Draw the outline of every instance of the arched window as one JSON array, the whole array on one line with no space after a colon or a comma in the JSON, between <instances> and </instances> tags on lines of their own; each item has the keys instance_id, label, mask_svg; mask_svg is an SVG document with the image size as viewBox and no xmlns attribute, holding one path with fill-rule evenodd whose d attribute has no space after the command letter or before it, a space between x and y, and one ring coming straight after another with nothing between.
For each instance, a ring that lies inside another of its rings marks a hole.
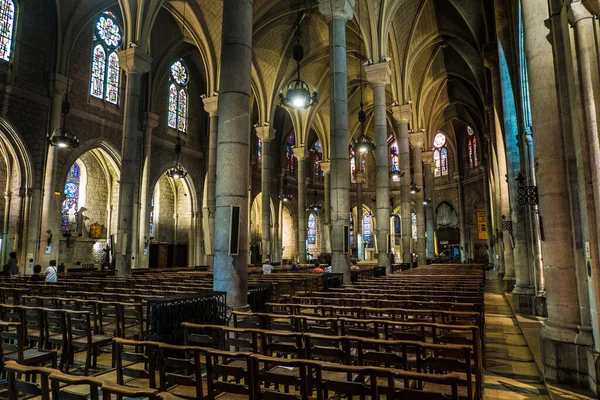
<instances>
[{"instance_id":1,"label":"arched window","mask_svg":"<svg viewBox=\"0 0 600 400\"><path fill-rule=\"evenodd\" d=\"M315 216L312 212L309 216L308 223L308 235L307 233L308 244L316 244L316 218Z\"/></svg>"},{"instance_id":2,"label":"arched window","mask_svg":"<svg viewBox=\"0 0 600 400\"><path fill-rule=\"evenodd\" d=\"M15 15L15 3L11 0L0 0L0 58L5 61L10 61L12 55Z\"/></svg>"},{"instance_id":3,"label":"arched window","mask_svg":"<svg viewBox=\"0 0 600 400\"><path fill-rule=\"evenodd\" d=\"M446 137L442 132L438 132L434 139L434 145L435 149L433 153L434 165L434 177L448 176L448 155L447 148Z\"/></svg>"},{"instance_id":4,"label":"arched window","mask_svg":"<svg viewBox=\"0 0 600 400\"><path fill-rule=\"evenodd\" d=\"M364 215L363 220L363 229L364 243L371 244L371 228L372 218L371 214L368 213Z\"/></svg>"},{"instance_id":5,"label":"arched window","mask_svg":"<svg viewBox=\"0 0 600 400\"><path fill-rule=\"evenodd\" d=\"M349 218L349 229L350 241L350 245L353 246L354 244L354 218L352 214L351 214Z\"/></svg>"},{"instance_id":6,"label":"arched window","mask_svg":"<svg viewBox=\"0 0 600 400\"><path fill-rule=\"evenodd\" d=\"M416 241L418 240L417 229L417 217L416 212L413 211L411 214L411 221L412 235L414 240Z\"/></svg>"},{"instance_id":7,"label":"arched window","mask_svg":"<svg viewBox=\"0 0 600 400\"><path fill-rule=\"evenodd\" d=\"M399 216L398 215L393 215L392 217L393 223L394 241L395 246L399 246L401 242L401 221Z\"/></svg>"},{"instance_id":8,"label":"arched window","mask_svg":"<svg viewBox=\"0 0 600 400\"><path fill-rule=\"evenodd\" d=\"M317 141L314 146L314 175L316 179L320 179L324 174L324 173L321 168L322 154L322 145L320 141Z\"/></svg>"},{"instance_id":9,"label":"arched window","mask_svg":"<svg viewBox=\"0 0 600 400\"><path fill-rule=\"evenodd\" d=\"M399 167L398 146L396 141L394 141L391 146L390 149L390 157L391 172L394 173L399 173L400 171ZM398 176L394 176L393 181L395 182L399 182L400 178Z\"/></svg>"},{"instance_id":10,"label":"arched window","mask_svg":"<svg viewBox=\"0 0 600 400\"><path fill-rule=\"evenodd\" d=\"M295 159L293 150L295 143L295 136L292 132L288 138L286 144L286 148L285 152L286 156L286 169L288 173L293 175L295 172Z\"/></svg>"},{"instance_id":11,"label":"arched window","mask_svg":"<svg viewBox=\"0 0 600 400\"><path fill-rule=\"evenodd\" d=\"M116 105L119 99L120 67L120 62L117 54L122 42L121 30L114 15L108 11L101 14L96 21L94 39L94 44L92 52L92 62L91 75L90 94L94 97Z\"/></svg>"},{"instance_id":12,"label":"arched window","mask_svg":"<svg viewBox=\"0 0 600 400\"><path fill-rule=\"evenodd\" d=\"M149 235L147 235L151 238L155 236L154 212L155 202L155 197L153 192L151 199L150 205L149 222Z\"/></svg>"},{"instance_id":13,"label":"arched window","mask_svg":"<svg viewBox=\"0 0 600 400\"><path fill-rule=\"evenodd\" d=\"M350 147L349 150L350 161L351 173L351 181L352 183L356 183L356 153L352 147ZM362 171L363 175L365 174L366 170L366 160L363 156L362 159Z\"/></svg>"},{"instance_id":14,"label":"arched window","mask_svg":"<svg viewBox=\"0 0 600 400\"><path fill-rule=\"evenodd\" d=\"M175 130L179 133L186 134L187 130L187 113L189 105L188 100L187 89L189 81L189 75L187 69L179 59L170 66L170 75L171 83L169 87L168 127Z\"/></svg>"},{"instance_id":15,"label":"arched window","mask_svg":"<svg viewBox=\"0 0 600 400\"><path fill-rule=\"evenodd\" d=\"M259 139L257 141L257 160L259 164L262 163L262 141L263 140Z\"/></svg>"},{"instance_id":16,"label":"arched window","mask_svg":"<svg viewBox=\"0 0 600 400\"><path fill-rule=\"evenodd\" d=\"M477 146L477 139L472 128L468 127L467 128L468 153L468 155L470 168L474 168L478 167Z\"/></svg>"},{"instance_id":17,"label":"arched window","mask_svg":"<svg viewBox=\"0 0 600 400\"><path fill-rule=\"evenodd\" d=\"M74 163L71 167L67 175L64 188L64 194L66 198L62 204L61 230L67 233L70 229L69 224L69 212L73 207L76 213L79 208L78 206L79 200L81 173L78 163Z\"/></svg>"}]
</instances>

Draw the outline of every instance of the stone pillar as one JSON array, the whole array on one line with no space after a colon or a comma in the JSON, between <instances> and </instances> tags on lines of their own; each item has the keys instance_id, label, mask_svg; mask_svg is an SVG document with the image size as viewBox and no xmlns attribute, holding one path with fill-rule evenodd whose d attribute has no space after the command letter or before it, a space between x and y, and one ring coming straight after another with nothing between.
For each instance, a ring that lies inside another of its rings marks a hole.
<instances>
[{"instance_id":1,"label":"stone pillar","mask_svg":"<svg viewBox=\"0 0 600 400\"><path fill-rule=\"evenodd\" d=\"M263 260L272 256L271 242L271 162L270 143L275 137L277 131L269 126L256 127L256 135L262 142L261 182L262 206L261 210L262 214L262 248Z\"/></svg>"},{"instance_id":2,"label":"stone pillar","mask_svg":"<svg viewBox=\"0 0 600 400\"><path fill-rule=\"evenodd\" d=\"M234 309L247 308L247 282L249 199L249 180L248 167L250 163L250 115L252 48L253 0L223 0L223 13L219 107L217 165L219 170L216 181L215 245L214 264L214 290L227 292L227 305ZM239 246L237 254L230 254L231 216L231 206L239 207Z\"/></svg>"},{"instance_id":3,"label":"stone pillar","mask_svg":"<svg viewBox=\"0 0 600 400\"><path fill-rule=\"evenodd\" d=\"M422 190L415 194L415 207L417 218L417 244L416 249L418 266L422 266L426 265L426 249L425 226L425 209L424 204L425 196L423 170L422 154L424 139L424 135L421 131L410 135L410 142L413 149L414 163L413 167L414 169L413 177L414 183Z\"/></svg>"},{"instance_id":4,"label":"stone pillar","mask_svg":"<svg viewBox=\"0 0 600 400\"><path fill-rule=\"evenodd\" d=\"M484 199L484 203L486 206L486 220L487 236L488 258L488 263L493 264L494 266L495 262L493 248L494 245L492 240L491 227L492 227L491 210L490 192L489 185L489 174L488 169L486 164L487 160L482 160L480 170L482 174L483 195Z\"/></svg>"},{"instance_id":5,"label":"stone pillar","mask_svg":"<svg viewBox=\"0 0 600 400\"><path fill-rule=\"evenodd\" d=\"M148 54L136 47L119 52L121 67L127 74L124 106L122 148L122 157L120 181L119 204L117 226L118 231L116 248L115 250L117 275L126 276L137 263L136 248L139 223L139 201L141 157L140 150L140 120L139 109L142 84L142 75L150 71L152 59Z\"/></svg>"},{"instance_id":6,"label":"stone pillar","mask_svg":"<svg viewBox=\"0 0 600 400\"><path fill-rule=\"evenodd\" d=\"M152 135L153 129L157 127L159 122L159 116L153 113L147 112L145 115L143 163L141 178L140 201L141 205L140 212L140 225L138 246L139 262L139 266L148 268L148 256L149 250L146 246L150 241L148 235L150 219L150 202L154 188L150 184L151 155L152 141Z\"/></svg>"},{"instance_id":7,"label":"stone pillar","mask_svg":"<svg viewBox=\"0 0 600 400\"><path fill-rule=\"evenodd\" d=\"M209 268L212 270L214 266L214 246L215 230L216 196L215 198L216 180L217 152L218 128L218 96L203 98L204 108L209 116L209 133L208 156L207 189L207 198L206 205L203 209L203 214L204 220L208 222L208 229L204 229L204 244L205 252L208 256L208 260Z\"/></svg>"},{"instance_id":8,"label":"stone pillar","mask_svg":"<svg viewBox=\"0 0 600 400\"><path fill-rule=\"evenodd\" d=\"M362 155L357 153L356 165L360 167L358 167L355 173L355 177L357 188L357 215L356 219L357 223L357 228L355 231L355 239L357 244L358 256L359 260L365 260L365 246L363 234L363 188L363 184L365 180L365 176L362 170Z\"/></svg>"},{"instance_id":9,"label":"stone pillar","mask_svg":"<svg viewBox=\"0 0 600 400\"><path fill-rule=\"evenodd\" d=\"M298 257L298 264L305 264L307 260L306 253L307 228L306 215L306 195L305 174L306 156L304 147L296 147L294 150L294 155L297 160L297 169L298 177L297 175L298 189L298 211L297 209L298 217L297 251Z\"/></svg>"},{"instance_id":10,"label":"stone pillar","mask_svg":"<svg viewBox=\"0 0 600 400\"><path fill-rule=\"evenodd\" d=\"M332 241L332 265L334 273L344 273L344 282L350 282L350 256L344 252L344 227L348 225L348 211L350 207L350 175L348 145L348 87L346 45L346 22L353 18L354 0L319 0L318 4L319 10L329 22L330 68L330 94L331 158L331 203Z\"/></svg>"},{"instance_id":11,"label":"stone pillar","mask_svg":"<svg viewBox=\"0 0 600 400\"><path fill-rule=\"evenodd\" d=\"M60 208L60 196L55 196L56 182L56 175L59 149L48 145L44 174L40 232L41 232L39 251L37 259L39 264L44 265L48 265L49 261L58 257L59 243L61 234L58 215ZM58 74L52 74L49 84L52 93L49 127L49 135L61 127L62 109L62 105L68 84L68 80L65 76ZM49 255L45 254L46 243L49 236L48 231L50 231L53 238L52 250Z\"/></svg>"},{"instance_id":12,"label":"stone pillar","mask_svg":"<svg viewBox=\"0 0 600 400\"><path fill-rule=\"evenodd\" d=\"M462 184L462 176L458 173L453 176L456 181L458 196L459 219L460 239L460 246L461 262L466 262L466 228L465 217L464 196L464 192Z\"/></svg>"},{"instance_id":13,"label":"stone pillar","mask_svg":"<svg viewBox=\"0 0 600 400\"><path fill-rule=\"evenodd\" d=\"M435 252L435 233L434 204L435 188L433 170L433 152L430 151L422 153L422 157L424 168L425 183L424 187L425 195L430 201L425 207L425 216L427 237L426 254L428 259L432 260L436 257Z\"/></svg>"},{"instance_id":14,"label":"stone pillar","mask_svg":"<svg viewBox=\"0 0 600 400\"><path fill-rule=\"evenodd\" d=\"M518 204L518 184L516 180L517 175L523 172L521 166L521 153L517 117L517 113L509 68L502 48L499 44L498 48L499 56L499 71L502 90L502 94L506 151L507 177L510 201L513 241L513 258L516 281L513 293L513 303L516 312L525 313L531 313L533 304L533 290L531 286L529 256L527 249L527 238L525 208Z\"/></svg>"},{"instance_id":15,"label":"stone pillar","mask_svg":"<svg viewBox=\"0 0 600 400\"><path fill-rule=\"evenodd\" d=\"M582 331L578 295L576 268L574 264L573 229L570 204L568 171L564 144L567 133L561 129L561 106L558 101L557 84L552 45L547 39L549 26L555 46L559 44L561 33L554 23L560 22L560 13L553 14L558 18L550 17L550 25L547 20L551 14L548 9L548 2L541 0L522 0L522 10L529 78L532 118L532 130L535 143L535 154L538 167L536 173L539 192L539 207L543 220L544 239L542 246L548 315L541 332L542 361L546 379L579 386L586 377L585 346L592 345L592 338L589 332Z\"/></svg>"},{"instance_id":16,"label":"stone pillar","mask_svg":"<svg viewBox=\"0 0 600 400\"><path fill-rule=\"evenodd\" d=\"M366 77L373 89L374 123L376 154L376 204L378 256L378 267L385 267L388 274L392 273L389 254L388 241L390 233L390 157L388 145L387 115L386 102L386 86L390 84L391 80L391 68L386 62L382 63L371 65L365 67Z\"/></svg>"},{"instance_id":17,"label":"stone pillar","mask_svg":"<svg viewBox=\"0 0 600 400\"><path fill-rule=\"evenodd\" d=\"M321 161L321 168L324 173L324 208L325 242L325 252L330 255L332 251L331 246L331 211L330 182L331 175L330 172L330 161Z\"/></svg>"},{"instance_id":18,"label":"stone pillar","mask_svg":"<svg viewBox=\"0 0 600 400\"><path fill-rule=\"evenodd\" d=\"M400 166L400 170L404 172L404 176L400 178L401 204L401 226L402 230L401 237L402 241L403 263L412 263L412 257L410 249L411 233L411 210L410 187L411 178L410 169L411 160L410 159L409 136L408 131L411 118L411 107L409 103L405 105L397 106L393 107L393 114L396 126L398 141L398 153Z\"/></svg>"}]
</instances>

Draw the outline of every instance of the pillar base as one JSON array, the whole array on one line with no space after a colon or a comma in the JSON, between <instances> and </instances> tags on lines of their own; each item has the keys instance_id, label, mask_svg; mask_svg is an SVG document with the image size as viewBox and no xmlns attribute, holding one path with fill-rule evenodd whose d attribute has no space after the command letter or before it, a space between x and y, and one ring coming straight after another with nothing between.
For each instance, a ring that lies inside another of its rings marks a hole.
<instances>
[{"instance_id":1,"label":"pillar base","mask_svg":"<svg viewBox=\"0 0 600 400\"><path fill-rule=\"evenodd\" d=\"M541 337L541 344L542 362L544 370L544 377L548 381L566 385L577 388L586 389L590 388L590 377L588 371L595 373L595 369L590 371L588 361L595 361L587 358L594 340L591 334L591 328L587 327L573 326L564 326L551 323L553 322L546 321L540 335Z\"/></svg>"},{"instance_id":2,"label":"pillar base","mask_svg":"<svg viewBox=\"0 0 600 400\"><path fill-rule=\"evenodd\" d=\"M522 288L517 286L513 289L512 294L513 307L515 312L519 314L534 315L534 308L535 290L532 288Z\"/></svg>"},{"instance_id":3,"label":"pillar base","mask_svg":"<svg viewBox=\"0 0 600 400\"><path fill-rule=\"evenodd\" d=\"M587 353L588 367L589 374L588 375L588 388L592 391L596 398L600 398L600 352L596 350L589 349Z\"/></svg>"},{"instance_id":4,"label":"pillar base","mask_svg":"<svg viewBox=\"0 0 600 400\"><path fill-rule=\"evenodd\" d=\"M547 318L548 314L547 309L546 298L545 293L539 293L535 296L534 301L534 315L537 316Z\"/></svg>"},{"instance_id":5,"label":"pillar base","mask_svg":"<svg viewBox=\"0 0 600 400\"><path fill-rule=\"evenodd\" d=\"M504 276L502 280L502 287L505 293L512 293L515 287L516 283L516 278L514 277L508 277Z\"/></svg>"}]
</instances>

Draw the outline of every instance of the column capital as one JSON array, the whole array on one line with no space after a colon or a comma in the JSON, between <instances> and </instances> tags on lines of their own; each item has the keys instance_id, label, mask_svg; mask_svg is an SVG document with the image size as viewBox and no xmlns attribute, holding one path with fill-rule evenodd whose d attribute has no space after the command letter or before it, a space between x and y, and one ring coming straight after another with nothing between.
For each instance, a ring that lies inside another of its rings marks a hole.
<instances>
[{"instance_id":1,"label":"column capital","mask_svg":"<svg viewBox=\"0 0 600 400\"><path fill-rule=\"evenodd\" d=\"M150 112L146 112L145 115L145 124L147 129L151 129L151 130L155 128L159 125L159 115Z\"/></svg>"},{"instance_id":2,"label":"column capital","mask_svg":"<svg viewBox=\"0 0 600 400\"><path fill-rule=\"evenodd\" d=\"M65 76L57 73L54 73L50 75L48 82L49 88L53 95L64 96L66 93L67 89L71 80Z\"/></svg>"},{"instance_id":3,"label":"column capital","mask_svg":"<svg viewBox=\"0 0 600 400\"><path fill-rule=\"evenodd\" d=\"M432 151L428 151L426 152L422 152L422 160L424 164L432 164L433 162L433 153Z\"/></svg>"},{"instance_id":4,"label":"column capital","mask_svg":"<svg viewBox=\"0 0 600 400\"><path fill-rule=\"evenodd\" d=\"M336 19L342 19L345 21L350 21L353 17L353 12L355 4L355 0L318 0L318 8L320 13L329 21Z\"/></svg>"},{"instance_id":5,"label":"column capital","mask_svg":"<svg viewBox=\"0 0 600 400\"><path fill-rule=\"evenodd\" d=\"M462 178L460 173L456 173L452 176L453 178L453 179L457 181L459 184L461 180L461 178Z\"/></svg>"},{"instance_id":6,"label":"column capital","mask_svg":"<svg viewBox=\"0 0 600 400\"><path fill-rule=\"evenodd\" d=\"M300 146L298 147L294 147L293 150L294 155L296 159L301 160L305 160L306 158L306 154L304 146Z\"/></svg>"},{"instance_id":7,"label":"column capital","mask_svg":"<svg viewBox=\"0 0 600 400\"><path fill-rule=\"evenodd\" d=\"M393 117L396 123L410 123L411 117L412 115L411 104L406 104L402 105L394 106L392 108L393 113Z\"/></svg>"},{"instance_id":8,"label":"column capital","mask_svg":"<svg viewBox=\"0 0 600 400\"><path fill-rule=\"evenodd\" d=\"M569 3L568 10L568 20L570 25L574 26L580 21L585 19L589 19L593 18L593 17L589 10L585 7L583 3L579 1L575 2L576 1ZM594 2L598 4L598 1Z\"/></svg>"},{"instance_id":9,"label":"column capital","mask_svg":"<svg viewBox=\"0 0 600 400\"><path fill-rule=\"evenodd\" d=\"M366 66L364 68L366 75L367 80L373 87L390 85L391 81L391 77L392 73L391 68L388 62L384 62L382 63L374 64Z\"/></svg>"},{"instance_id":10,"label":"column capital","mask_svg":"<svg viewBox=\"0 0 600 400\"><path fill-rule=\"evenodd\" d=\"M118 56L120 61L120 65L123 70L128 74L143 74L149 72L151 68L152 61L152 57L148 54L140 49L141 48L133 47L128 49L118 52Z\"/></svg>"},{"instance_id":11,"label":"column capital","mask_svg":"<svg viewBox=\"0 0 600 400\"><path fill-rule=\"evenodd\" d=\"M218 115L218 96L212 96L210 97L206 97L202 99L205 111L209 114L209 117L214 117Z\"/></svg>"},{"instance_id":12,"label":"column capital","mask_svg":"<svg viewBox=\"0 0 600 400\"><path fill-rule=\"evenodd\" d=\"M416 132L409 135L409 139L410 143L413 148L419 148L423 149L424 140L425 134L424 136L424 132Z\"/></svg>"},{"instance_id":13,"label":"column capital","mask_svg":"<svg viewBox=\"0 0 600 400\"><path fill-rule=\"evenodd\" d=\"M497 42L491 42L484 45L483 51L484 61L484 66L491 70L497 69L499 61L498 56L498 49Z\"/></svg>"},{"instance_id":14,"label":"column capital","mask_svg":"<svg viewBox=\"0 0 600 400\"><path fill-rule=\"evenodd\" d=\"M331 170L331 166L330 161L322 161L320 164L321 169L324 173L325 174L329 174Z\"/></svg>"},{"instance_id":15,"label":"column capital","mask_svg":"<svg viewBox=\"0 0 600 400\"><path fill-rule=\"evenodd\" d=\"M273 140L275 138L276 134L276 130L274 129L270 126L261 126L255 128L256 134L258 138L264 142L269 142Z\"/></svg>"},{"instance_id":16,"label":"column capital","mask_svg":"<svg viewBox=\"0 0 600 400\"><path fill-rule=\"evenodd\" d=\"M582 0L581 2L592 14L596 15L600 15L600 0Z\"/></svg>"}]
</instances>

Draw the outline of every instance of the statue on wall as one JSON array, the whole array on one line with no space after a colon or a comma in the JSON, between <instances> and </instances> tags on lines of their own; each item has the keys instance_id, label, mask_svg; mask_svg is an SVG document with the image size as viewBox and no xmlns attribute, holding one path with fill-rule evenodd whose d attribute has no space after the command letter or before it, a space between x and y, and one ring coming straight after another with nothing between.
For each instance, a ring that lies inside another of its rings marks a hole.
<instances>
[{"instance_id":1,"label":"statue on wall","mask_svg":"<svg viewBox=\"0 0 600 400\"><path fill-rule=\"evenodd\" d=\"M72 204L68 212L68 221L69 231L73 232L77 230L77 211L75 207L75 204Z\"/></svg>"},{"instance_id":2,"label":"statue on wall","mask_svg":"<svg viewBox=\"0 0 600 400\"><path fill-rule=\"evenodd\" d=\"M83 231L85 226L84 221L90 219L84 215L86 214L83 214L88 210L84 207L81 207L77 213L76 220L76 224L77 228L78 236L83 236Z\"/></svg>"}]
</instances>

